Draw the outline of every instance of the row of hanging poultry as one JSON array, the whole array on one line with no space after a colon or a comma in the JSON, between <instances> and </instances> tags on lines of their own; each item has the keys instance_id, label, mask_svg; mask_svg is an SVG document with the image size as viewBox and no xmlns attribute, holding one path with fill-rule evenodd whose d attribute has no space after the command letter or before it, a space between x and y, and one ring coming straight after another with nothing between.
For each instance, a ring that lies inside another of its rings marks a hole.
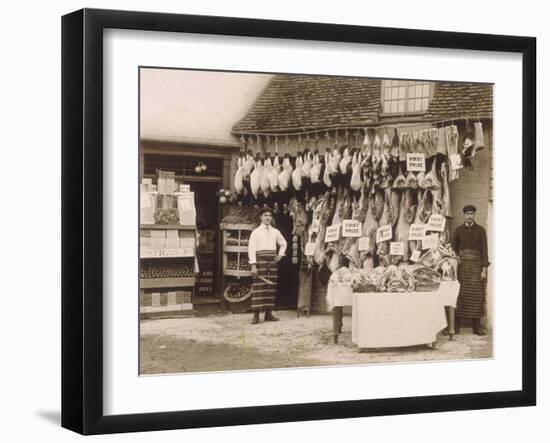
<instances>
[{"instance_id":1,"label":"row of hanging poultry","mask_svg":"<svg viewBox=\"0 0 550 443\"><path fill-rule=\"evenodd\" d=\"M259 151L255 156L243 150L239 158L234 185L241 198L253 196L252 203L262 203L278 194L287 194L290 213L295 221L294 233L304 252L306 243L314 243L313 255L307 257L308 261L319 266L327 265L332 273L344 263L353 268L372 269L376 266L394 264L400 261L407 262L414 251L422 248L421 241L408 241L411 224L425 224L433 213L451 217L449 182L458 178L458 171L450 168L449 156L457 153L458 135L457 127L453 125L442 128L430 128L422 131L398 134L396 129L390 144L388 132L381 138L377 133L372 139L366 131L362 146L335 146L322 154L317 150L298 151L293 167L288 151L280 161L277 150L273 157L267 156L262 160ZM337 241L325 243L326 228L351 219L362 223L361 237L369 237L368 249L359 251L359 238L340 236ZM405 153L419 153L426 155L426 172L406 171ZM376 243L377 228L392 225L392 239ZM404 256L389 256L390 241L404 243Z\"/></svg>"},{"instance_id":2,"label":"row of hanging poultry","mask_svg":"<svg viewBox=\"0 0 550 443\"><path fill-rule=\"evenodd\" d=\"M362 147L357 143L352 147L345 145L339 146L337 141L332 149L326 148L324 154L318 149L299 149L294 160L288 152L288 138L285 148L285 152L281 158L276 141L274 154L260 152L259 143L255 154L243 144L238 160L234 181L234 188L241 199L246 198L249 203L263 202L275 193L302 192L302 191L318 193L335 185L344 184L358 193L363 185L387 188L406 171L404 159L406 153L423 153L428 158L438 153L449 158L458 154L458 131L455 125L445 127L425 129L421 131L405 132L399 136L396 128L391 144L387 131L381 139L377 133L372 141L366 129ZM415 177L409 172L406 177L408 187L414 186ZM450 170L449 181L458 178L458 170ZM417 178L422 184L423 176Z\"/></svg>"}]
</instances>

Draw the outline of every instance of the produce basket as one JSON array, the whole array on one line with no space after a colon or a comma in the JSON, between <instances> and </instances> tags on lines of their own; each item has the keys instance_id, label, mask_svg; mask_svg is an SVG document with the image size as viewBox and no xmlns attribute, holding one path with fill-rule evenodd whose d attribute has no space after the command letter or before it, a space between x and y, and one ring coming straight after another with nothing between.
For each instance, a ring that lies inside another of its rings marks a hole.
<instances>
[{"instance_id":1,"label":"produce basket","mask_svg":"<svg viewBox=\"0 0 550 443\"><path fill-rule=\"evenodd\" d=\"M229 304L229 309L234 313L242 313L250 311L251 307L251 297L252 292L251 290L251 285L248 290L245 294L236 297L232 295L232 288L238 283L229 283L226 287L223 294L224 298Z\"/></svg>"}]
</instances>

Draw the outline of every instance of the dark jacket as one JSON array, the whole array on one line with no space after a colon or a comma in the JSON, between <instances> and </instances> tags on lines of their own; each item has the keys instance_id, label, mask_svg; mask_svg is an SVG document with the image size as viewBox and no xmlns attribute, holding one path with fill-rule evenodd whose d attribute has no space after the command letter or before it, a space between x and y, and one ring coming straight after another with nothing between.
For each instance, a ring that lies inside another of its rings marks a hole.
<instances>
[{"instance_id":1,"label":"dark jacket","mask_svg":"<svg viewBox=\"0 0 550 443\"><path fill-rule=\"evenodd\" d=\"M489 266L487 239L486 232L484 228L474 222L469 228L465 223L461 225L456 229L452 239L452 245L455 251L459 254L461 250L468 249L478 251L480 254L481 266Z\"/></svg>"}]
</instances>

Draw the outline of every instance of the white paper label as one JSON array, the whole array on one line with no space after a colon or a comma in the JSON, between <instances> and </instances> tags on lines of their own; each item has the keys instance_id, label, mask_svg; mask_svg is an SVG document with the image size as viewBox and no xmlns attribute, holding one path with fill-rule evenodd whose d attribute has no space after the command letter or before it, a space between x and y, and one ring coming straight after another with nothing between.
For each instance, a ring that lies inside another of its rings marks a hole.
<instances>
[{"instance_id":1,"label":"white paper label","mask_svg":"<svg viewBox=\"0 0 550 443\"><path fill-rule=\"evenodd\" d=\"M317 233L319 232L320 224L320 220L318 219L314 219L312 222L311 228L311 232L313 233Z\"/></svg>"},{"instance_id":2,"label":"white paper label","mask_svg":"<svg viewBox=\"0 0 550 443\"><path fill-rule=\"evenodd\" d=\"M360 237L358 241L358 250L361 251L370 250L370 237Z\"/></svg>"},{"instance_id":3,"label":"white paper label","mask_svg":"<svg viewBox=\"0 0 550 443\"><path fill-rule=\"evenodd\" d=\"M450 163L451 169L455 170L459 169L463 167L461 158L459 154L451 154L449 158L450 159Z\"/></svg>"},{"instance_id":4,"label":"white paper label","mask_svg":"<svg viewBox=\"0 0 550 443\"><path fill-rule=\"evenodd\" d=\"M376 236L376 242L378 243L389 240L392 238L392 227L391 225L387 225L381 227L377 229Z\"/></svg>"},{"instance_id":5,"label":"white paper label","mask_svg":"<svg viewBox=\"0 0 550 443\"><path fill-rule=\"evenodd\" d=\"M443 231L445 227L446 220L444 216L440 214L432 214L429 219L428 224L428 231L432 231L443 232Z\"/></svg>"},{"instance_id":6,"label":"white paper label","mask_svg":"<svg viewBox=\"0 0 550 443\"><path fill-rule=\"evenodd\" d=\"M412 224L410 227L408 240L412 241L417 240L423 240L423 239L425 235L427 226L424 224Z\"/></svg>"},{"instance_id":7,"label":"white paper label","mask_svg":"<svg viewBox=\"0 0 550 443\"><path fill-rule=\"evenodd\" d=\"M344 220L343 223L342 236L345 237L361 237L362 225L359 221L353 220Z\"/></svg>"},{"instance_id":8,"label":"white paper label","mask_svg":"<svg viewBox=\"0 0 550 443\"><path fill-rule=\"evenodd\" d=\"M422 241L422 249L430 249L434 248L438 246L439 236L439 234L436 233L425 236Z\"/></svg>"},{"instance_id":9,"label":"white paper label","mask_svg":"<svg viewBox=\"0 0 550 443\"><path fill-rule=\"evenodd\" d=\"M399 256L400 255L404 255L404 246L403 242L391 242L390 245L390 255L395 255Z\"/></svg>"},{"instance_id":10,"label":"white paper label","mask_svg":"<svg viewBox=\"0 0 550 443\"><path fill-rule=\"evenodd\" d=\"M419 172L423 172L426 170L425 161L425 155L422 153L407 153L407 171Z\"/></svg>"},{"instance_id":11,"label":"white paper label","mask_svg":"<svg viewBox=\"0 0 550 443\"><path fill-rule=\"evenodd\" d=\"M308 256L313 256L314 254L315 243L313 242L307 242L305 248L305 255Z\"/></svg>"},{"instance_id":12,"label":"white paper label","mask_svg":"<svg viewBox=\"0 0 550 443\"><path fill-rule=\"evenodd\" d=\"M342 225L338 224L336 225L327 227L326 231L325 240L326 243L335 241L339 240L340 226Z\"/></svg>"},{"instance_id":13,"label":"white paper label","mask_svg":"<svg viewBox=\"0 0 550 443\"><path fill-rule=\"evenodd\" d=\"M410 257L410 260L414 262L418 262L418 261L420 257L420 250L414 250Z\"/></svg>"}]
</instances>

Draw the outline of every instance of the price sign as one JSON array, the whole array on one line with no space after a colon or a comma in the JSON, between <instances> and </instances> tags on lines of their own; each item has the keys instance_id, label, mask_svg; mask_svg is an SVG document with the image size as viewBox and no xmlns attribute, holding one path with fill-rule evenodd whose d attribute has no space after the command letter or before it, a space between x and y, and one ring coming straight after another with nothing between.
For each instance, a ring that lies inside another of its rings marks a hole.
<instances>
[{"instance_id":1,"label":"price sign","mask_svg":"<svg viewBox=\"0 0 550 443\"><path fill-rule=\"evenodd\" d=\"M463 167L461 158L459 154L451 154L449 158L450 160L451 169L456 170L457 170Z\"/></svg>"},{"instance_id":2,"label":"price sign","mask_svg":"<svg viewBox=\"0 0 550 443\"><path fill-rule=\"evenodd\" d=\"M305 248L305 255L308 256L313 256L314 254L315 243L311 242L307 242Z\"/></svg>"},{"instance_id":3,"label":"price sign","mask_svg":"<svg viewBox=\"0 0 550 443\"><path fill-rule=\"evenodd\" d=\"M345 220L343 221L342 230L342 236L345 237L361 237L362 225L359 221L354 220Z\"/></svg>"},{"instance_id":4,"label":"price sign","mask_svg":"<svg viewBox=\"0 0 550 443\"><path fill-rule=\"evenodd\" d=\"M418 262L418 261L420 257L420 250L414 250L410 257L410 260L414 262Z\"/></svg>"},{"instance_id":5,"label":"price sign","mask_svg":"<svg viewBox=\"0 0 550 443\"><path fill-rule=\"evenodd\" d=\"M339 240L340 226L342 225L338 224L336 225L327 227L326 232L325 239L325 243L331 242Z\"/></svg>"},{"instance_id":6,"label":"price sign","mask_svg":"<svg viewBox=\"0 0 550 443\"><path fill-rule=\"evenodd\" d=\"M426 225L424 224L412 224L410 227L408 240L412 241L417 240L423 240L424 237L426 232Z\"/></svg>"},{"instance_id":7,"label":"price sign","mask_svg":"<svg viewBox=\"0 0 550 443\"><path fill-rule=\"evenodd\" d=\"M370 237L360 237L358 241L358 250L361 251L370 250Z\"/></svg>"},{"instance_id":8,"label":"price sign","mask_svg":"<svg viewBox=\"0 0 550 443\"><path fill-rule=\"evenodd\" d=\"M314 219L312 222L311 228L311 232L313 233L317 233L319 232L320 224L320 220L318 219Z\"/></svg>"},{"instance_id":9,"label":"price sign","mask_svg":"<svg viewBox=\"0 0 550 443\"><path fill-rule=\"evenodd\" d=\"M443 231L445 227L446 220L444 216L440 214L432 214L429 219L428 222L428 229L426 230L433 231L443 232Z\"/></svg>"},{"instance_id":10,"label":"price sign","mask_svg":"<svg viewBox=\"0 0 550 443\"><path fill-rule=\"evenodd\" d=\"M141 250L141 254L140 254L142 258L153 257L155 257L155 249L147 248L142 248Z\"/></svg>"},{"instance_id":11,"label":"price sign","mask_svg":"<svg viewBox=\"0 0 550 443\"><path fill-rule=\"evenodd\" d=\"M424 237L422 241L422 249L429 249L436 248L438 244L439 238L439 234L435 233L436 234L431 234Z\"/></svg>"},{"instance_id":12,"label":"price sign","mask_svg":"<svg viewBox=\"0 0 550 443\"><path fill-rule=\"evenodd\" d=\"M404 255L404 246L403 242L391 242L390 245L390 255L395 255L399 256L400 255Z\"/></svg>"},{"instance_id":13,"label":"price sign","mask_svg":"<svg viewBox=\"0 0 550 443\"><path fill-rule=\"evenodd\" d=\"M426 168L425 163L425 155L422 153L407 153L407 171L420 172L425 172Z\"/></svg>"},{"instance_id":14,"label":"price sign","mask_svg":"<svg viewBox=\"0 0 550 443\"><path fill-rule=\"evenodd\" d=\"M392 227L391 225L387 225L381 227L377 229L376 236L376 242L378 243L389 240L392 238Z\"/></svg>"}]
</instances>

